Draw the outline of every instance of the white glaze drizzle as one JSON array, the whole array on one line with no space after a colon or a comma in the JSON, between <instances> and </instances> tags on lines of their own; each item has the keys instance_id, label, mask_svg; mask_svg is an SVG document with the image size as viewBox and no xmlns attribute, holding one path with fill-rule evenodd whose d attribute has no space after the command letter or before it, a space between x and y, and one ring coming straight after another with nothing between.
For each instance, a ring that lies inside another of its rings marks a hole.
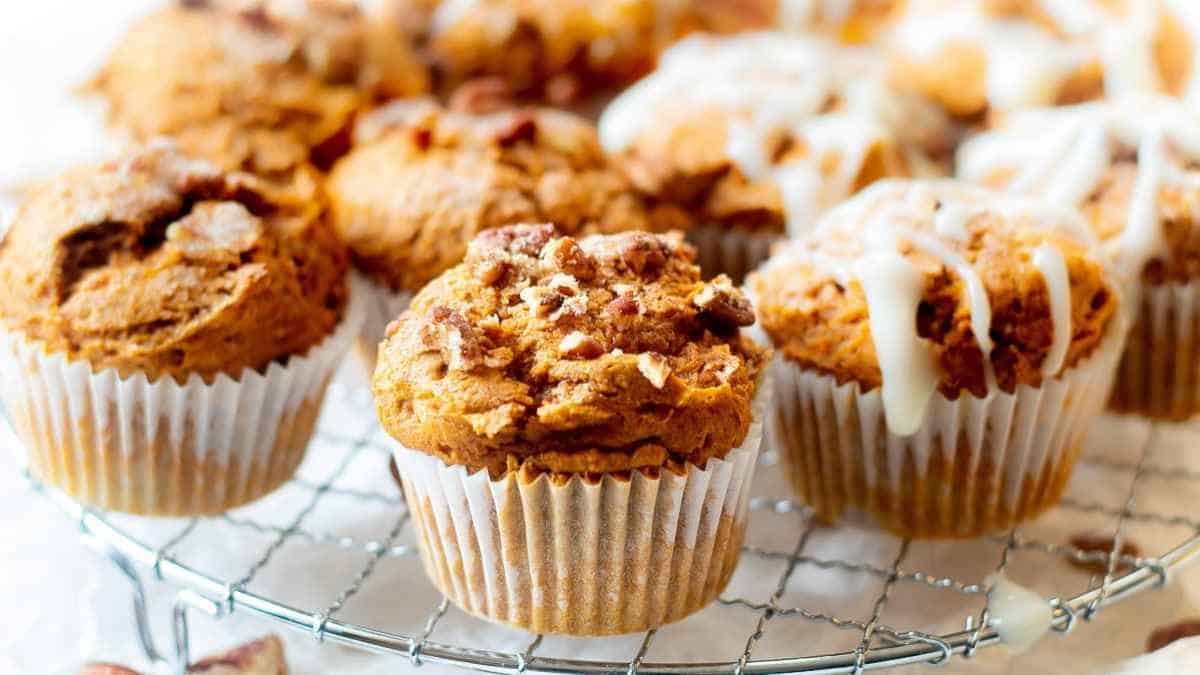
<instances>
[{"instance_id":1,"label":"white glaze drizzle","mask_svg":"<svg viewBox=\"0 0 1200 675\"><path fill-rule=\"evenodd\" d=\"M1012 113L1001 127L984 133L964 143L959 152L959 176L974 181L986 181L1005 172L1012 172L1007 188L1012 192L1039 195L1063 204L1080 205L1100 188L1102 177L1113 162L1112 148L1116 143L1136 150L1137 175L1126 213L1125 226L1120 235L1106 244L1125 279L1136 279L1147 261L1168 254L1157 203L1163 186L1192 184L1196 177L1179 166L1176 157L1195 162L1200 161L1200 114L1189 109L1186 104L1164 97L1137 97L1108 102Z\"/></svg>"},{"instance_id":2,"label":"white glaze drizzle","mask_svg":"<svg viewBox=\"0 0 1200 675\"><path fill-rule=\"evenodd\" d=\"M995 628L1002 642L1014 651L1021 652L1029 648L1048 632L1053 622L1053 610L1047 599L1028 589L1012 581L1002 574L998 574L990 579L992 584L988 594L987 606L991 626Z\"/></svg>"},{"instance_id":3,"label":"white glaze drizzle","mask_svg":"<svg viewBox=\"0 0 1200 675\"><path fill-rule=\"evenodd\" d=\"M898 147L916 172L929 171L930 161L921 159L918 145L944 125L944 118L927 104L891 89L884 79L883 65L876 54L818 39L768 32L718 38L697 35L679 42L664 54L656 71L620 95L605 110L599 122L600 139L610 153L629 149L650 129L661 134L665 111L669 115L703 109L719 110L728 120L725 152L738 170L750 180L773 182L780 190L790 233L799 234L809 230L819 214L849 195L872 149L879 146ZM803 150L778 164L772 154L771 142L782 133L790 135ZM837 110L827 110L830 101L838 101Z\"/></svg>"},{"instance_id":4,"label":"white glaze drizzle","mask_svg":"<svg viewBox=\"0 0 1200 675\"><path fill-rule=\"evenodd\" d=\"M1069 275L1062 253L1056 248L1043 244L1033 251L1032 261L1041 273L1048 292L1053 329L1052 344L1043 360L1041 371L1044 376L1051 377L1057 374L1063 367L1071 340L1071 295Z\"/></svg>"},{"instance_id":5,"label":"white glaze drizzle","mask_svg":"<svg viewBox=\"0 0 1200 675\"><path fill-rule=\"evenodd\" d=\"M985 377L989 393L997 387L990 356L994 346L990 334L992 310L986 287L977 269L956 249L970 238L970 224L975 215L989 212L1058 233L1062 237L1087 245L1089 232L1074 212L948 180L902 181L881 180L825 214L809 239L797 241L769 265L790 264L798 259L827 273L845 285L857 279L866 297L870 329L881 374L881 396L889 432L905 437L919 430L940 378L931 344L917 333L916 315L926 287L927 277L900 251L903 243L929 256L960 279L970 316L971 330L984 359ZM1070 285L1062 252L1047 242L1032 252L1033 263L1045 278L1049 294L1054 341L1043 367L1048 376L1060 371L1071 336Z\"/></svg>"},{"instance_id":6,"label":"white glaze drizzle","mask_svg":"<svg viewBox=\"0 0 1200 675\"><path fill-rule=\"evenodd\" d=\"M1129 0L1115 10L1099 0L1035 0L1034 7L1054 23L1054 31L1028 17L1001 17L989 14L984 0L911 0L886 37L891 46L919 62L932 62L949 46L960 44L980 49L984 57L987 98L990 106L1001 111L1051 104L1070 78L1091 63L1103 68L1105 92L1110 98L1163 91L1165 86L1155 60L1155 47L1166 18L1170 18L1183 31L1193 48L1190 76L1182 96L1193 99L1200 97L1200 4L1192 0Z\"/></svg>"}]
</instances>

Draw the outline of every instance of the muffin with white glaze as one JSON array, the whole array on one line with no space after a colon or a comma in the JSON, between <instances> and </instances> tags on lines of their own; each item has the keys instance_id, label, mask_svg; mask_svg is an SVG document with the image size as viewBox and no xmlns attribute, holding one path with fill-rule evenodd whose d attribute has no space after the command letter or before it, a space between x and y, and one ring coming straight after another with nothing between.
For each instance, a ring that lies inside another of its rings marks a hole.
<instances>
[{"instance_id":1,"label":"muffin with white glaze","mask_svg":"<svg viewBox=\"0 0 1200 675\"><path fill-rule=\"evenodd\" d=\"M908 0L878 39L888 50L896 84L921 92L939 103L952 115L972 118L1042 105L1063 105L1136 92L1155 92L1189 98L1196 89L1198 46L1200 42L1200 12L1192 0L1075 0L1066 3L1049 0Z\"/></svg>"},{"instance_id":2,"label":"muffin with white glaze","mask_svg":"<svg viewBox=\"0 0 1200 675\"><path fill-rule=\"evenodd\" d=\"M761 326L776 353L773 369L777 398L770 429L792 484L822 519L834 521L849 511L863 511L888 530L911 537L967 537L1016 526L1055 504L1071 474L1087 424L1101 411L1123 338L1118 289L1106 264L1092 255L1088 227L1076 213L950 181L888 181L879 183L827 213L811 235L789 244L749 279Z\"/></svg>"},{"instance_id":3,"label":"muffin with white glaze","mask_svg":"<svg viewBox=\"0 0 1200 675\"><path fill-rule=\"evenodd\" d=\"M1200 115L1181 102L1163 97L1137 98L1109 102L1027 111L1010 115L1003 125L968 142L960 149L960 172L964 178L1080 207L1121 273L1132 313L1131 331L1110 404L1117 411L1168 419L1186 419L1200 411L1200 208Z\"/></svg>"},{"instance_id":4,"label":"muffin with white glaze","mask_svg":"<svg viewBox=\"0 0 1200 675\"><path fill-rule=\"evenodd\" d=\"M701 266L707 274L725 273L738 280L766 257L770 245L789 234L798 235L810 228L820 213L878 178L942 174L954 130L934 106L890 88L885 79L885 65L875 53L822 40L775 33L754 33L725 38L698 36L680 42L664 55L656 71L613 101L600 118L600 135L606 149L620 157L636 184L647 193L688 208L698 224L688 235L699 250Z\"/></svg>"}]
</instances>

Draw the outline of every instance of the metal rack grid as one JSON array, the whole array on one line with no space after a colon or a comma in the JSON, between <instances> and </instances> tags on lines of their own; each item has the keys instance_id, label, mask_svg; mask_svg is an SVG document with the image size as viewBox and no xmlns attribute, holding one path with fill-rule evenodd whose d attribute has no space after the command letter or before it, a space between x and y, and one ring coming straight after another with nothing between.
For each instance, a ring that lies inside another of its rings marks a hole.
<instances>
[{"instance_id":1,"label":"metal rack grid","mask_svg":"<svg viewBox=\"0 0 1200 675\"><path fill-rule=\"evenodd\" d=\"M314 639L407 658L414 664L443 663L494 673L848 673L920 663L941 664L1001 642L988 618L986 577L963 579L911 569L906 565L915 543L879 533L859 533L890 552L882 563L809 554L811 540L827 530L812 519L806 508L790 499L757 494L751 500L752 522L770 517L795 518L795 541L783 549L747 543L743 560L776 561L782 568L777 578L756 580L758 590L771 590L764 601L741 595L725 595L704 612L736 607L752 617L741 653L725 659L700 662L649 655L661 629L646 632L625 660L587 660L539 654L545 636L531 634L521 651L501 651L434 640L435 631L452 608L443 597L417 630L395 632L338 618L350 600L361 591L386 559L418 557L416 545L402 541L410 520L401 495L389 476L366 488L342 485L342 476L359 457L377 456L380 468L389 451L373 420L367 391L334 383L317 435L321 453L339 453L320 477L297 477L288 486L305 494L297 510L278 525L235 512L210 519L190 519L161 544L141 540L120 523L121 516L86 508L28 476L32 487L50 498L78 524L87 542L114 562L135 584L135 614L146 655L151 661L172 662L153 644L137 570L182 589L175 610L176 667L186 668L188 609L198 609L219 618L236 611L257 615L312 635ZM1151 425L1142 446L1127 459L1084 457L1085 465L1129 479L1121 503L1108 504L1069 493L1056 510L1106 521L1114 552L1082 549L1067 543L1028 537L1019 529L968 545L994 551L994 572L1005 572L1015 556L1029 552L1096 567L1080 593L1046 598L1053 609L1052 630L1065 634L1107 606L1143 590L1166 584L1170 571L1200 555L1200 520L1184 515L1166 515L1136 508L1151 481L1200 481L1200 472L1151 462L1161 429ZM300 609L254 589L285 544L306 543L306 548L367 554L365 563L326 604ZM852 576L880 581L865 614L853 618L784 602L790 583L801 570ZM221 576L199 570L180 551L185 544L202 537L199 526L207 522L257 533L269 542L242 574ZM892 596L907 588L930 589L967 601L975 608L961 616L962 630L936 631L894 627L884 621ZM757 650L770 629L787 618L855 634L857 646L837 653L761 656ZM387 533L370 539L311 527L307 521L317 507L333 496L395 512ZM1173 544L1154 557L1120 552L1130 524L1171 530ZM428 584L418 573L410 583ZM769 466L774 459L769 451L762 462ZM481 622L460 612L459 620ZM358 432L346 433L348 419Z\"/></svg>"}]
</instances>

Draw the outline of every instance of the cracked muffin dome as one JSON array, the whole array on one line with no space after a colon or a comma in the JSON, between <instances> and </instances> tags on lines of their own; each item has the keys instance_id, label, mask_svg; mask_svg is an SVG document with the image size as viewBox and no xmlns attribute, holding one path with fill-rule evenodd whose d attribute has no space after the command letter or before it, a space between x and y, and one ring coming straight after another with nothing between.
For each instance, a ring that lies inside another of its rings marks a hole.
<instances>
[{"instance_id":1,"label":"cracked muffin dome","mask_svg":"<svg viewBox=\"0 0 1200 675\"><path fill-rule=\"evenodd\" d=\"M251 171L267 177L287 179L311 162L324 168L346 150L354 114L376 98L413 95L427 90L427 73L407 43L382 24L371 20L352 3L341 0L179 0L137 22L120 41L89 87L109 102L109 122L141 142L163 134L174 138L184 152L213 161L223 169Z\"/></svg>"},{"instance_id":2,"label":"cracked muffin dome","mask_svg":"<svg viewBox=\"0 0 1200 675\"><path fill-rule=\"evenodd\" d=\"M183 383L193 372L209 380L222 372L236 378L245 368L257 369L305 352L332 332L341 318L348 296L346 277L349 257L325 220L320 208L245 174L225 174L210 165L185 158L161 143L113 161L74 170L37 189L19 210L0 248L0 323L52 352L87 361L95 371L113 368L123 376L143 371L152 381L167 375Z\"/></svg>"},{"instance_id":3,"label":"cracked muffin dome","mask_svg":"<svg viewBox=\"0 0 1200 675\"><path fill-rule=\"evenodd\" d=\"M547 109L496 109L487 92L465 90L452 110L425 99L395 103L373 113L358 124L355 149L335 166L326 185L335 228L352 250L357 266L376 282L394 291L414 291L462 259L470 240L482 230L522 222L554 221L565 234L606 233L627 230L662 231L687 225L680 210L651 202L634 188L624 174L607 159L599 145L594 127L581 117Z\"/></svg>"},{"instance_id":4,"label":"cracked muffin dome","mask_svg":"<svg viewBox=\"0 0 1200 675\"><path fill-rule=\"evenodd\" d=\"M486 469L495 477L509 471L558 476L666 469L681 472L688 463L703 467L709 458L720 458L743 442L751 422L751 404L767 353L738 331L755 321L746 298L723 277L704 283L688 249L677 236L635 232L577 238L559 235L552 225L517 225L484 232L473 241L464 262L443 274L418 293L408 310L390 326L373 381L378 413L385 430L407 447L474 470Z\"/></svg>"},{"instance_id":5,"label":"cracked muffin dome","mask_svg":"<svg viewBox=\"0 0 1200 675\"><path fill-rule=\"evenodd\" d=\"M798 235L812 226L819 214L880 177L945 174L941 161L948 156L954 130L937 108L888 85L884 63L873 52L820 39L773 32L721 37L699 35L683 40L667 51L654 72L616 98L605 110L598 125L604 148L618 156L640 189L686 207L701 224L719 226L726 230Z\"/></svg>"},{"instance_id":6,"label":"cracked muffin dome","mask_svg":"<svg viewBox=\"0 0 1200 675\"><path fill-rule=\"evenodd\" d=\"M889 426L897 434L911 433L935 389L952 401L965 393L981 398L997 388L1010 394L1019 383L1035 387L1086 359L1113 329L1119 299L1112 274L1100 259L1087 226L1077 213L951 181L888 181L883 181L828 213L810 236L790 244L749 280L762 327L784 358L843 383L856 381L864 392L881 388Z\"/></svg>"}]
</instances>

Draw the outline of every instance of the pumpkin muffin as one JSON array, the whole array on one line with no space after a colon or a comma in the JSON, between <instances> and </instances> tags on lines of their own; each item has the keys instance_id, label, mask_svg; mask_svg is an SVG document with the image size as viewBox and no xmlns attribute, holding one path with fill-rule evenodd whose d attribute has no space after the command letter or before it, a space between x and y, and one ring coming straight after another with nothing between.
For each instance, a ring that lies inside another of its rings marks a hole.
<instances>
[{"instance_id":1,"label":"pumpkin muffin","mask_svg":"<svg viewBox=\"0 0 1200 675\"><path fill-rule=\"evenodd\" d=\"M1094 257L1087 227L1075 211L1017 199L951 181L906 181L884 180L828 213L809 236L790 243L749 279L763 332L778 354L773 367L777 397L771 430L791 482L821 518L833 521L851 510L863 512L888 530L908 537L969 537L1013 527L1056 503L1073 469L1087 425L1101 411L1120 350L1124 329L1115 279L1102 260Z\"/></svg>"},{"instance_id":2,"label":"pumpkin muffin","mask_svg":"<svg viewBox=\"0 0 1200 675\"><path fill-rule=\"evenodd\" d=\"M775 33L754 33L731 37L696 36L684 40L665 53L657 70L613 101L600 118L600 135L606 149L620 157L639 189L687 208L698 222L689 235L699 249L701 266L707 274L726 273L736 280L764 259L772 242L807 231L823 211L880 177L943 174L954 134L946 118L932 106L891 88L885 81L884 64L875 53L822 40Z\"/></svg>"},{"instance_id":3,"label":"pumpkin muffin","mask_svg":"<svg viewBox=\"0 0 1200 675\"><path fill-rule=\"evenodd\" d=\"M372 22L352 3L339 0L184 0L173 3L137 22L121 40L88 88L108 100L110 124L142 142L164 134L175 139L182 151L211 161L226 170L246 171L313 190L317 179L313 166L325 168L348 148L350 131L355 112L377 99L422 93L429 86L426 70L406 43L382 23Z\"/></svg>"},{"instance_id":4,"label":"pumpkin muffin","mask_svg":"<svg viewBox=\"0 0 1200 675\"><path fill-rule=\"evenodd\" d=\"M928 95L956 116L976 119L988 113L998 113L1041 105L1063 105L1139 92L1157 92L1190 98L1196 89L1196 60L1200 53L1200 16L1190 0L1078 0L1068 3L1045 0L910 0L881 40L890 50L896 83Z\"/></svg>"},{"instance_id":5,"label":"pumpkin muffin","mask_svg":"<svg viewBox=\"0 0 1200 675\"><path fill-rule=\"evenodd\" d=\"M427 285L389 329L373 384L382 427L402 444L394 454L420 537L426 570L440 591L471 614L540 632L594 635L642 631L685 617L715 598L734 571L743 537L749 485L759 444L765 395L759 383L767 352L739 332L755 318L746 298L723 277L705 284L679 236L634 232L576 238L559 235L551 225L519 225L487 231L475 238L464 261Z\"/></svg>"},{"instance_id":6,"label":"pumpkin muffin","mask_svg":"<svg viewBox=\"0 0 1200 675\"><path fill-rule=\"evenodd\" d=\"M76 169L35 190L19 210L0 248L0 361L4 400L29 454L31 469L43 480L85 503L103 508L154 515L186 515L217 512L260 497L290 477L303 456L330 376L359 325L346 280L349 257L319 208L245 174L227 174L157 144L108 163Z\"/></svg>"},{"instance_id":7,"label":"pumpkin muffin","mask_svg":"<svg viewBox=\"0 0 1200 675\"><path fill-rule=\"evenodd\" d=\"M687 219L679 209L654 204L634 188L624 174L602 153L592 124L572 114L546 109L515 109L484 94L462 96L450 110L424 99L394 103L365 118L357 127L355 149L334 167L326 186L336 230L351 249L358 268L373 282L372 302L358 350L371 370L385 329L423 285L462 260L471 239L480 231L521 222L553 221L567 234L607 233L628 230L662 231L687 225Z\"/></svg>"},{"instance_id":8,"label":"pumpkin muffin","mask_svg":"<svg viewBox=\"0 0 1200 675\"><path fill-rule=\"evenodd\" d=\"M656 0L478 0L470 2L427 0L389 0L385 11L394 25L403 27L423 49L435 72L441 88L447 91L477 77L500 77L519 98L563 106L627 85L653 68L659 53L676 39L696 29L724 33L770 26L777 12L774 2L757 1L733 3L710 0L690 0L683 2Z\"/></svg>"},{"instance_id":9,"label":"pumpkin muffin","mask_svg":"<svg viewBox=\"0 0 1200 675\"><path fill-rule=\"evenodd\" d=\"M1001 126L970 141L960 150L960 170L963 178L1076 206L1082 210L1122 273L1133 321L1110 406L1117 411L1180 421L1200 412L1200 233L1200 136L1200 116L1188 105L1170 98L1140 98L1014 113Z\"/></svg>"}]
</instances>

